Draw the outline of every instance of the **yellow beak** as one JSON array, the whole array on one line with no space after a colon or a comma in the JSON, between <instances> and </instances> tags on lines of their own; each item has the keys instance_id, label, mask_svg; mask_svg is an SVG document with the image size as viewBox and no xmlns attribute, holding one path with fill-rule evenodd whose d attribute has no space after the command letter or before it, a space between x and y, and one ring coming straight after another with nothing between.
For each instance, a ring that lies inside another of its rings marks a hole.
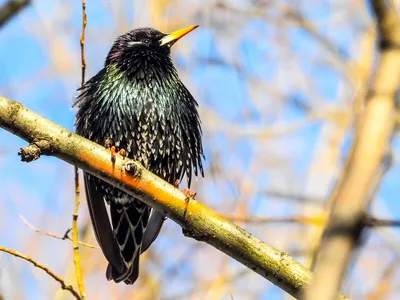
<instances>
[{"instance_id":1,"label":"yellow beak","mask_svg":"<svg viewBox=\"0 0 400 300\"><path fill-rule=\"evenodd\" d=\"M198 27L200 25L193 25L195 26L190 26L173 32L164 37L160 40L160 46L168 45L171 46L177 41L184 36Z\"/></svg>"}]
</instances>

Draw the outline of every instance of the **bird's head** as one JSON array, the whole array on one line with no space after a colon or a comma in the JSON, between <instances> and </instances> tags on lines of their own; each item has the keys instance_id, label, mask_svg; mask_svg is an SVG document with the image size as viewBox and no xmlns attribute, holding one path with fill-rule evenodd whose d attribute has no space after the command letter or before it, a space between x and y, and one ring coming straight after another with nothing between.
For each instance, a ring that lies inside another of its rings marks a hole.
<instances>
[{"instance_id":1,"label":"bird's head","mask_svg":"<svg viewBox=\"0 0 400 300\"><path fill-rule=\"evenodd\" d=\"M157 57L162 59L169 56L171 46L181 38L199 26L197 25L193 26L190 26L173 32L169 34L166 34L152 28L138 28L120 36L116 39L106 58L106 65L117 63L115 64L128 63L143 58Z\"/></svg>"}]
</instances>

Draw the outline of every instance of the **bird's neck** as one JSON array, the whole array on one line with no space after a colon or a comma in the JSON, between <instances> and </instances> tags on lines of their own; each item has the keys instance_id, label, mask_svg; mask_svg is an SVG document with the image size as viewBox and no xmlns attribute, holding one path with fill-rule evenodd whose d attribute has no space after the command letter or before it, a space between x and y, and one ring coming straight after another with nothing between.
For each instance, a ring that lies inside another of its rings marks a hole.
<instances>
[{"instance_id":1,"label":"bird's neck","mask_svg":"<svg viewBox=\"0 0 400 300\"><path fill-rule=\"evenodd\" d=\"M182 101L186 101L186 99L194 99L184 87L178 76L177 71L173 68L160 69L155 66L148 64L147 69L137 66L131 70L123 69L114 64L106 66L104 77L102 78L97 99L99 105L105 101L110 105L112 103L119 105L116 107L133 108L134 114L140 114L151 108L164 109L168 115L179 107Z\"/></svg>"},{"instance_id":2,"label":"bird's neck","mask_svg":"<svg viewBox=\"0 0 400 300\"><path fill-rule=\"evenodd\" d=\"M132 81L140 81L148 79L173 77L178 78L177 70L175 68L169 55L168 56L164 55L162 56L156 53L145 53L140 55L132 55L123 59L115 60L109 63L106 63L105 67L108 73L112 76L116 76L120 75L124 76L128 78Z\"/></svg>"}]
</instances>

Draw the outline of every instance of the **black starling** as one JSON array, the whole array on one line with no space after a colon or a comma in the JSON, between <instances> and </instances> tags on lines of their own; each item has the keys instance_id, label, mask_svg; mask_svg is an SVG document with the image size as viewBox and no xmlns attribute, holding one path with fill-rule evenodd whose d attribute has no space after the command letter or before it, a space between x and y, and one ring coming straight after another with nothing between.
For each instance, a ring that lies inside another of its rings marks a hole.
<instances>
[{"instance_id":1,"label":"black starling","mask_svg":"<svg viewBox=\"0 0 400 300\"><path fill-rule=\"evenodd\" d=\"M104 68L84 84L74 104L78 107L76 122L77 133L101 145L108 145L119 150L123 149L127 157L140 161L146 168L172 184L186 176L190 187L192 172L197 176L199 172L203 175L202 160L203 156L201 125L197 109L198 104L181 81L170 57L170 48L177 40L198 26L191 26L167 35L151 28L136 29L118 37L115 41L105 60ZM161 213L153 210L148 206L118 189L88 174L84 174L87 200L96 238L109 264L106 273L107 279L117 282L123 281L127 284L133 284L138 277L139 255L145 251L157 237L165 218ZM109 205L111 224L109 218L105 202Z\"/></svg>"}]
</instances>

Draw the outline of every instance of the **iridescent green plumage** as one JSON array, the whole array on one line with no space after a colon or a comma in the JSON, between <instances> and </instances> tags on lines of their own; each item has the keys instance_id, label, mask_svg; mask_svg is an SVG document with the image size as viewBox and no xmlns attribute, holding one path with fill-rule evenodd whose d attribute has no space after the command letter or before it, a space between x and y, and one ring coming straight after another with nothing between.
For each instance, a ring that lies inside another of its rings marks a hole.
<instances>
[{"instance_id":1,"label":"iridescent green plumage","mask_svg":"<svg viewBox=\"0 0 400 300\"><path fill-rule=\"evenodd\" d=\"M150 28L142 28L130 32L118 38L115 42L107 57L104 68L86 83L81 89L80 94L75 103L78 107L76 126L79 134L102 145L109 139L117 149L124 149L128 157L140 161L145 167L172 184L186 175L190 186L192 172L203 174L202 163L203 154L200 123L196 101L180 80L170 57L170 49L168 45L160 46L160 40L167 35ZM85 173L86 188L89 207L97 239L109 263L107 277L117 282L122 281L131 285L137 278L138 274L139 254L147 249L156 237L164 220L163 216L144 204L110 185ZM110 206L112 226L109 221L104 204L104 199Z\"/></svg>"}]
</instances>

